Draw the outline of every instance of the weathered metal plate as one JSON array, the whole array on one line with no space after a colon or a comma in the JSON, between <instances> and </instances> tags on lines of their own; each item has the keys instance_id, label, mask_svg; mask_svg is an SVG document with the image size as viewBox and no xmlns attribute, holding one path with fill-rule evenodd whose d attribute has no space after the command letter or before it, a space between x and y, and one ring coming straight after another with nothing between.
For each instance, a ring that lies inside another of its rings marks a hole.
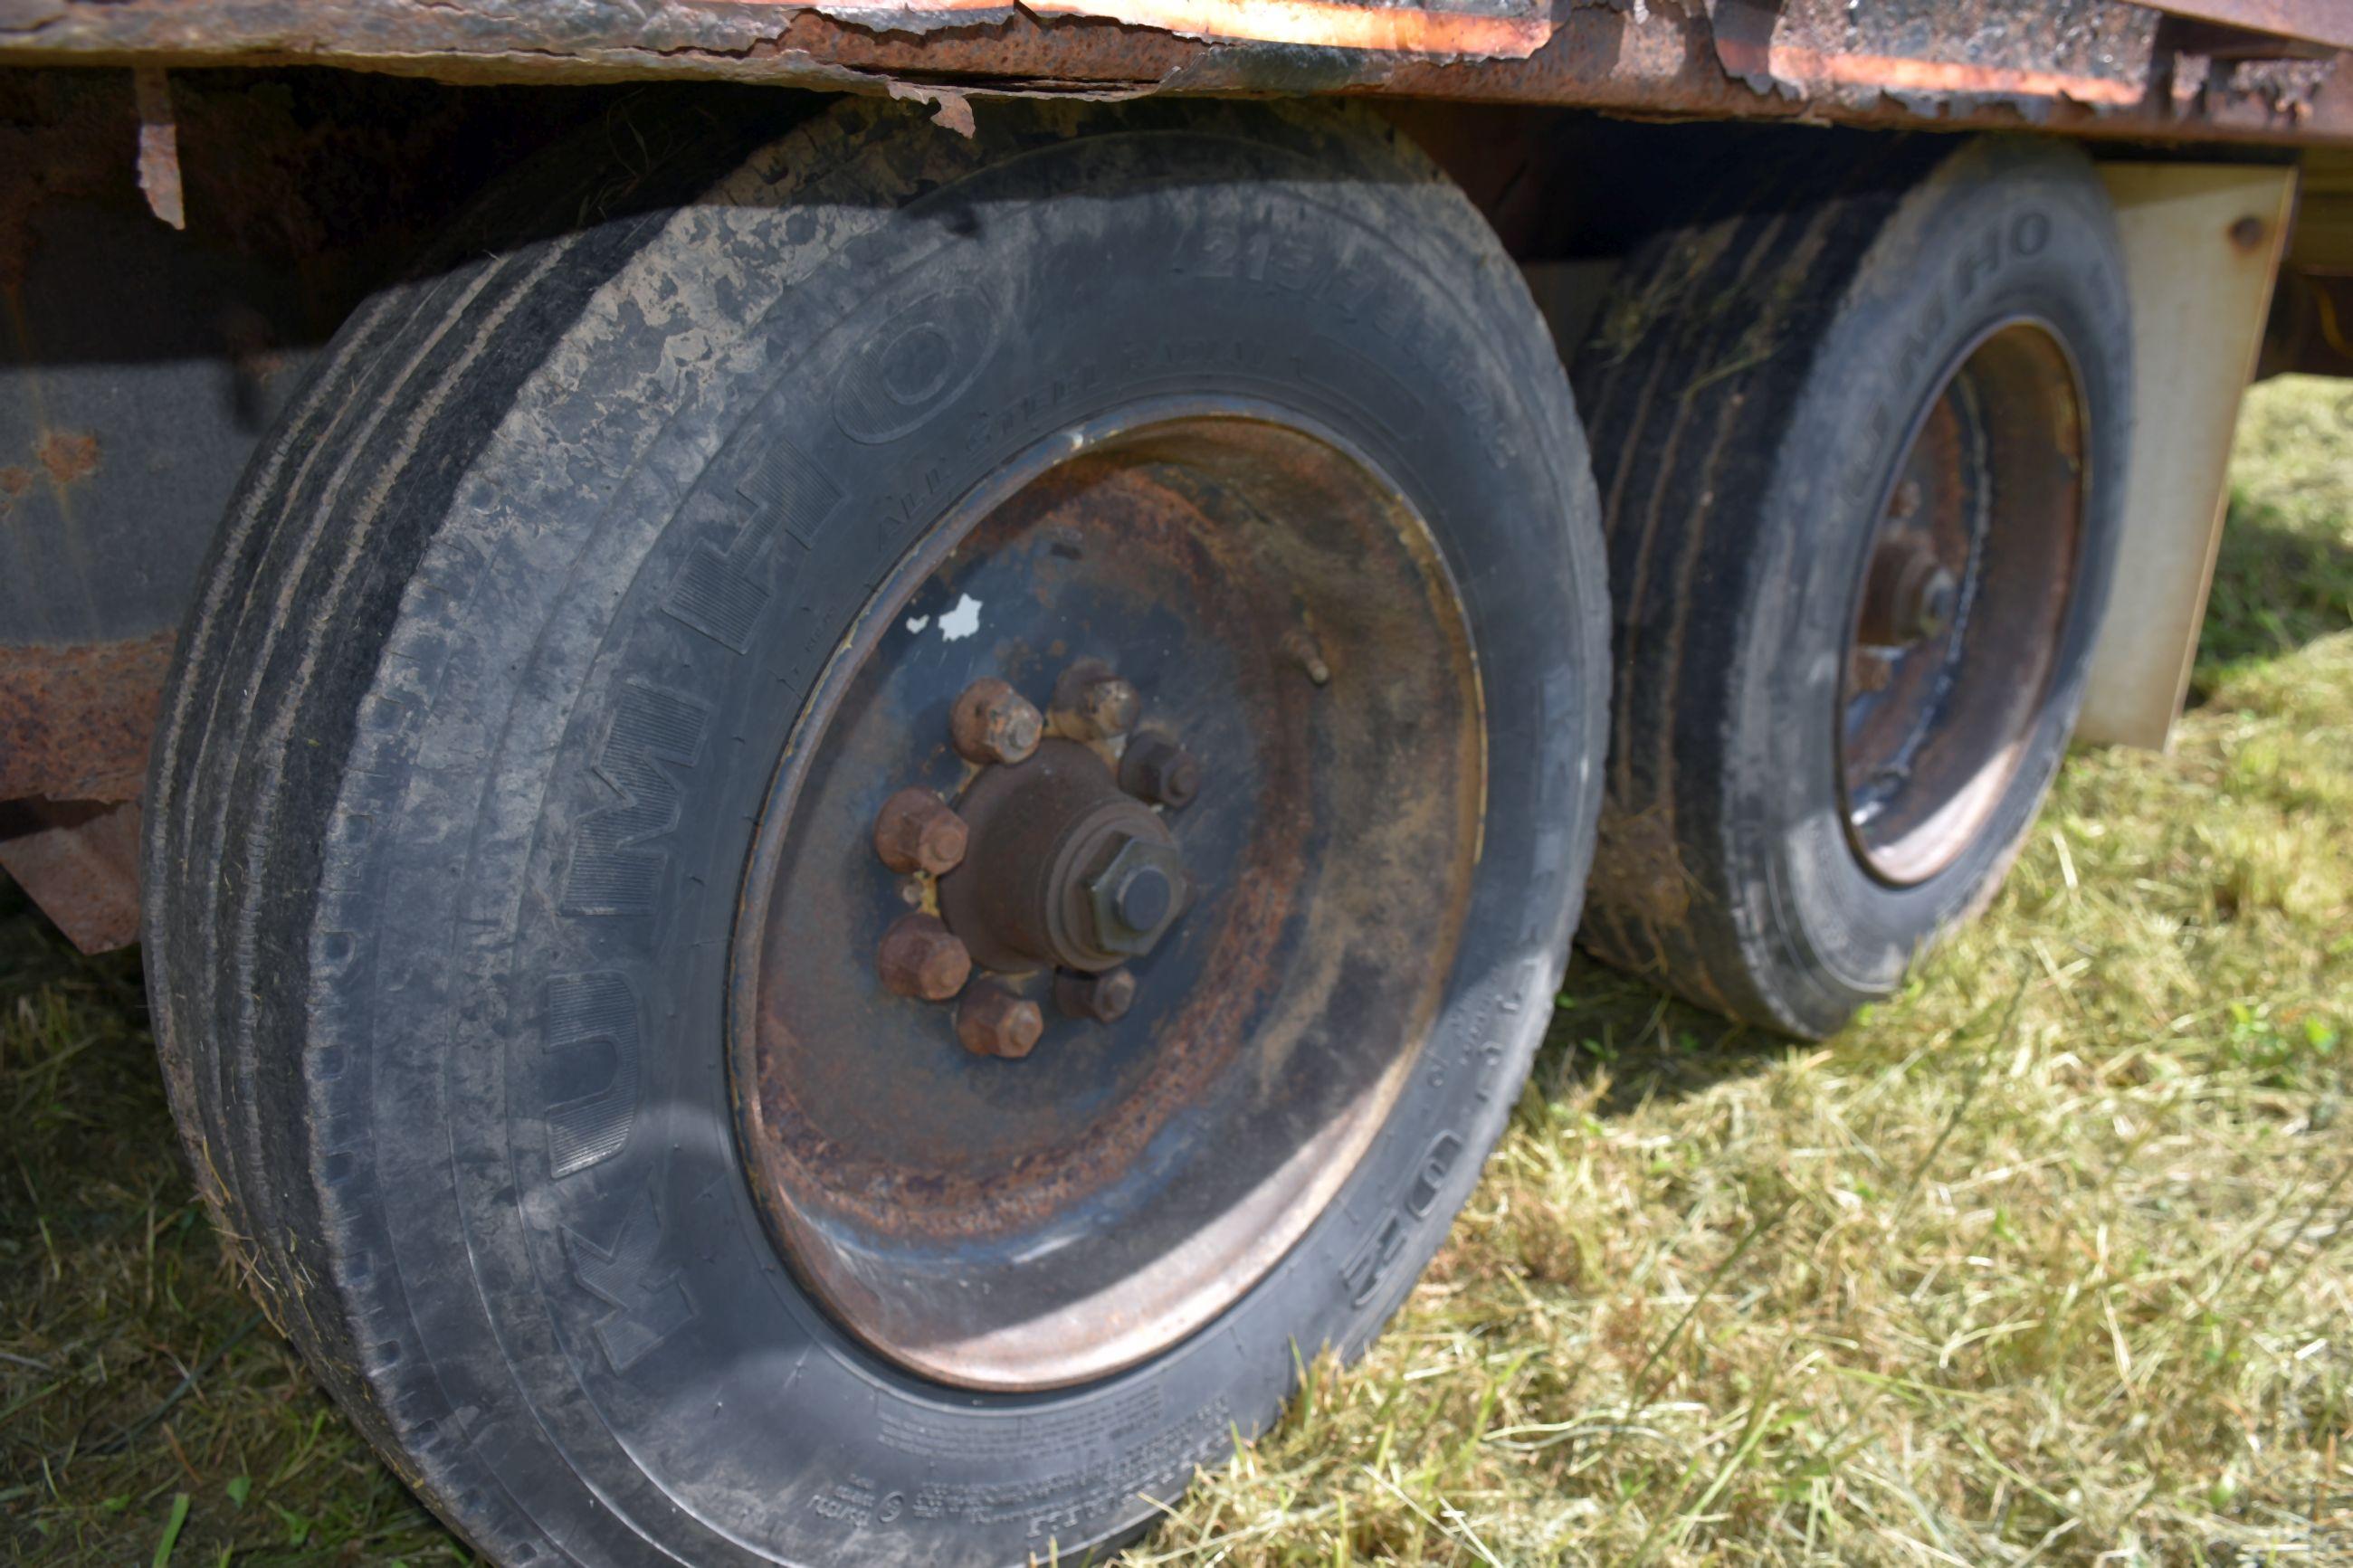
<instances>
[{"instance_id":1,"label":"weathered metal plate","mask_svg":"<svg viewBox=\"0 0 2353 1568\"><path fill-rule=\"evenodd\" d=\"M1582 106L1641 113L1954 127L2028 124L2075 134L2289 142L2353 142L2353 64L2263 28L2328 41L2353 25L2318 0L2191 0L2161 7L2114 0L2047 0L2007 6L1989 0L1725 0L1607 5L1541 0L1389 5L1372 0L1044 0L1018 7L1000 0L860 0L849 5L782 0L579 0L559 6L505 0L0 0L0 63L332 64L460 80L594 80L682 76L879 91L934 101L950 125L968 121L967 95L1009 92L1129 96L1156 92L1366 93Z\"/></svg>"}]
</instances>

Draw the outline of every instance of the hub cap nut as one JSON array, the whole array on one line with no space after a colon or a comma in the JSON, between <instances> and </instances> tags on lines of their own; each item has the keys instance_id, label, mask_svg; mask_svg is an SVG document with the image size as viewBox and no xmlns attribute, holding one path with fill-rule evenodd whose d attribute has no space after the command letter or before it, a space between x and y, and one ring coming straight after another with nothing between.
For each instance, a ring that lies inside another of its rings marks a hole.
<instances>
[{"instance_id":1,"label":"hub cap nut","mask_svg":"<svg viewBox=\"0 0 2353 1568\"><path fill-rule=\"evenodd\" d=\"M1960 583L1925 544L1907 539L1881 547L1870 564L1857 630L1857 640L1868 646L1902 648L1939 637L1951 628L1959 606Z\"/></svg>"},{"instance_id":2,"label":"hub cap nut","mask_svg":"<svg viewBox=\"0 0 2353 1568\"><path fill-rule=\"evenodd\" d=\"M964 987L973 963L965 945L934 915L912 913L901 917L886 931L878 951L878 972L887 988L900 995L928 1002L946 1001Z\"/></svg>"},{"instance_id":3,"label":"hub cap nut","mask_svg":"<svg viewBox=\"0 0 2353 1568\"><path fill-rule=\"evenodd\" d=\"M976 986L959 1005L956 1022L958 1038L967 1050L981 1056L1017 1059L1028 1056L1043 1032L1043 1014L1036 1003L1021 998L992 982Z\"/></svg>"},{"instance_id":4,"label":"hub cap nut","mask_svg":"<svg viewBox=\"0 0 2353 1568\"><path fill-rule=\"evenodd\" d=\"M1083 881L1082 889L1094 926L1095 944L1105 951L1133 957L1149 952L1182 911L1187 885L1180 854L1173 846L1127 835L1102 871Z\"/></svg>"},{"instance_id":5,"label":"hub cap nut","mask_svg":"<svg viewBox=\"0 0 2353 1568\"><path fill-rule=\"evenodd\" d=\"M1016 764L1029 758L1043 734L1043 719L1038 709L1003 680L986 677L972 682L956 699L951 712L952 737L957 752L968 761L980 764Z\"/></svg>"}]
</instances>

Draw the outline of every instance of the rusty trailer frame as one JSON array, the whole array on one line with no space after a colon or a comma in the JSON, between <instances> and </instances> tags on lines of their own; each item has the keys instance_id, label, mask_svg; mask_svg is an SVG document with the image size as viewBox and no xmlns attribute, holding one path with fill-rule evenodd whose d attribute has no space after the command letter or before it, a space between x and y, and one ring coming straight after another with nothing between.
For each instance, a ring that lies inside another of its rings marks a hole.
<instances>
[{"instance_id":1,"label":"rusty trailer frame","mask_svg":"<svg viewBox=\"0 0 2353 1568\"><path fill-rule=\"evenodd\" d=\"M969 130L976 100L994 96L1347 95L1381 100L1473 194L1504 157L1493 120L1453 119L1464 104L1574 109L1647 121L1723 121L1946 131L2009 128L2230 159L2302 162L2307 174L2302 223L2287 247L2263 370L2353 371L2353 349L2339 323L2353 308L2353 9L2348 0L0 0L0 68L86 78L129 69L134 136L107 110L78 114L73 139L0 127L0 146L23 161L0 184L0 290L16 305L34 213L45 200L92 187L91 159L132 168L150 212L174 228L190 222L180 164L185 121L216 72L323 67L454 84L580 84L683 79L882 94L926 102L944 124ZM171 634L144 624L115 637L11 624L0 613L0 858L24 879L60 878L59 834L123 837L166 674ZM0 452L0 531L33 528L45 496L66 521L99 451L52 444L29 460ZM85 894L76 930L106 945L136 929L127 868ZM256 210L315 201L286 161L248 194ZM276 362L259 348L236 366L265 382ZM200 134L240 133L235 118L192 123Z\"/></svg>"}]
</instances>

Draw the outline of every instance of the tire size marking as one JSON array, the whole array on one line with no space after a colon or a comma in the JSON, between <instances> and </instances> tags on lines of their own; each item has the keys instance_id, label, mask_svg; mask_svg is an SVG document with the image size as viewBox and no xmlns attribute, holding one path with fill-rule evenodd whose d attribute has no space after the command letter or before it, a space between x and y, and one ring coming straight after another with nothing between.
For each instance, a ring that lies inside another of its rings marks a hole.
<instances>
[{"instance_id":1,"label":"tire size marking","mask_svg":"<svg viewBox=\"0 0 2353 1568\"><path fill-rule=\"evenodd\" d=\"M575 1174L615 1156L626 1144L638 1106L641 1048L637 997L626 979L614 972L553 976L548 984L547 1054L543 1079L551 1173L556 1179Z\"/></svg>"},{"instance_id":2,"label":"tire size marking","mask_svg":"<svg viewBox=\"0 0 2353 1568\"><path fill-rule=\"evenodd\" d=\"M1016 1415L976 1415L881 1405L877 1407L877 1438L886 1447L926 1459L956 1459L980 1448L997 1447L1032 1456L1081 1456L1096 1453L1149 1431L1164 1419L1166 1398L1159 1384L1144 1384L1107 1401L1098 1399L1072 1410L1028 1412Z\"/></svg>"},{"instance_id":3,"label":"tire size marking","mask_svg":"<svg viewBox=\"0 0 2353 1568\"><path fill-rule=\"evenodd\" d=\"M567 915L651 915L656 909L668 851L644 847L674 828L680 820L682 793L669 768L694 766L699 761L712 711L704 705L678 693L634 682L624 686L612 724L592 766L594 773L621 796L620 802L590 814L580 824L565 880L561 909Z\"/></svg>"},{"instance_id":4,"label":"tire size marking","mask_svg":"<svg viewBox=\"0 0 2353 1568\"><path fill-rule=\"evenodd\" d=\"M677 1269L661 1266L661 1218L655 1190L649 1185L639 1190L611 1244L602 1247L568 1226L564 1231L565 1246L575 1278L586 1289L615 1310L597 1321L596 1335L615 1373L625 1373L698 1316L698 1306Z\"/></svg>"},{"instance_id":5,"label":"tire size marking","mask_svg":"<svg viewBox=\"0 0 2353 1568\"><path fill-rule=\"evenodd\" d=\"M902 1515L921 1521L954 1521L972 1528L1019 1521L1028 1538L1043 1542L1083 1533L1092 1521L1125 1510L1137 1496L1173 1497L1189 1484L1195 1470L1229 1452L1234 1421L1229 1402L1220 1396L1178 1424L1124 1452L1104 1442L1091 1451L1098 1457L1079 1467L1043 1477L996 1483L970 1483L926 1479L907 1493L885 1489L880 1481L854 1474L810 1498L807 1507L823 1516L864 1524L891 1522Z\"/></svg>"},{"instance_id":6,"label":"tire size marking","mask_svg":"<svg viewBox=\"0 0 2353 1568\"><path fill-rule=\"evenodd\" d=\"M1466 1146L1462 1138L1450 1129L1437 1133L1427 1146L1419 1162L1400 1185L1389 1204L1383 1222L1366 1237L1341 1269L1341 1280L1349 1289L1351 1305L1360 1309L1371 1303L1399 1255L1414 1225L1430 1215L1439 1200L1444 1181Z\"/></svg>"}]
</instances>

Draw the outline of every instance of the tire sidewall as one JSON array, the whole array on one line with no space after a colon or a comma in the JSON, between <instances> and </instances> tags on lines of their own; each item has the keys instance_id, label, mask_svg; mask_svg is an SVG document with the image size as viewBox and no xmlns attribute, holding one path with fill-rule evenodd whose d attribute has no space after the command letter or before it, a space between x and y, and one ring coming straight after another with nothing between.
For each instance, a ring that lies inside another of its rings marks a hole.
<instances>
[{"instance_id":1,"label":"tire sidewall","mask_svg":"<svg viewBox=\"0 0 2353 1568\"><path fill-rule=\"evenodd\" d=\"M2115 572L2129 428L2130 330L2126 289L2112 213L2090 162L2074 149L1991 138L1962 146L1905 198L1865 257L1817 353L1776 462L1759 524L1776 547L1761 553L1757 615L1742 650L1728 763L1727 853L1739 919L1766 950L1760 990L1788 1028L1819 1037L1897 987L1918 952L1993 895L2055 773L2073 726ZM1916 422L1955 361L1991 326L2021 316L2047 322L2076 362L2086 413L2085 499L2076 574L2048 689L2007 790L1957 860L1909 887L1887 884L1866 872L1847 838L1837 766L1841 679L1857 584L1865 572L1882 500Z\"/></svg>"},{"instance_id":2,"label":"tire sidewall","mask_svg":"<svg viewBox=\"0 0 2353 1568\"><path fill-rule=\"evenodd\" d=\"M464 606L412 602L392 640L466 643L464 703L425 694L399 815L370 814L375 897L388 923L370 973L432 976L411 988L375 982L370 1030L417 1042L375 1054L371 1180L345 1199L385 1209L386 1251L425 1256L432 1214L460 1216L465 1265L405 1269L403 1319L477 1447L545 1440L564 1460L497 1478L552 1541L586 1500L627 1520L613 1561L659 1552L699 1561L1008 1561L1116 1537L1272 1415L1300 1355L1359 1349L1398 1304L1478 1175L1543 1030L1591 846L1605 652L1590 487L1562 378L1515 278L1457 239L1469 211L1451 188L1362 167L1338 190L1311 154L1350 146L1330 118L1221 110L1215 136L1160 112L1109 117L1114 133L942 153L954 174L818 265L753 331L780 347L754 376L672 424L594 509L567 500L532 531L470 524L433 574L471 584ZM1487 836L1458 973L1407 1094L1333 1205L1279 1266L1219 1321L1140 1368L1062 1394L982 1397L921 1384L860 1350L802 1296L768 1240L734 1163L724 1050L728 935L772 758L872 586L971 486L1053 434L1131 397L1232 386L1238 378L1341 434L1397 479L1431 524L1471 614L1489 724ZM767 608L734 647L681 613L676 587L697 557L733 551L759 461L785 443L823 470L822 495L770 558ZM880 342L928 310L967 360L897 418L860 390ZM458 493L482 518L559 487L530 472L478 472ZM557 1131L625 1079L632 1100L617 1138L606 1115L588 1163ZM348 965L348 921L330 916L313 939L322 967ZM573 866L598 830L613 876L579 879ZM1485 272L1486 299L1451 296L1447 281ZM481 743L487 766L426 768ZM612 811L651 806L616 836Z\"/></svg>"}]
</instances>

